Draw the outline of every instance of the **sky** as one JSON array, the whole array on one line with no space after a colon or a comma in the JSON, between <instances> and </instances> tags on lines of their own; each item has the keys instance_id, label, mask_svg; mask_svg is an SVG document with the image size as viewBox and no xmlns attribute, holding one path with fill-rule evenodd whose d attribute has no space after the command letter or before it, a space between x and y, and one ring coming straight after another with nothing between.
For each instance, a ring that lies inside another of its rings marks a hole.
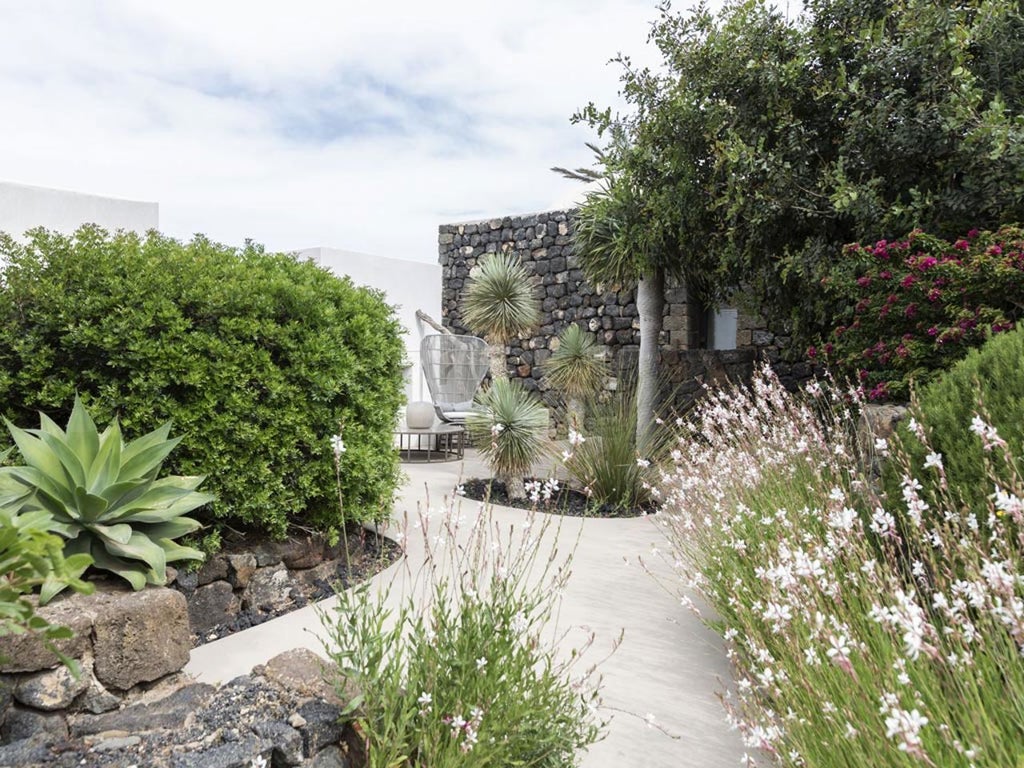
<instances>
[{"instance_id":1,"label":"sky","mask_svg":"<svg viewBox=\"0 0 1024 768\"><path fill-rule=\"evenodd\" d=\"M198 231L231 246L250 238L275 251L322 246L419 261L436 261L438 225L564 207L580 196L581 185L550 172L550 167L591 165L592 156L585 143L596 138L587 126L570 124L570 116L589 102L617 107L620 67L607 62L620 51L641 65L657 65L657 53L645 40L657 13L655 0L384 1L138 0L0 0L0 180L159 203L161 231L185 240Z\"/></svg>"}]
</instances>

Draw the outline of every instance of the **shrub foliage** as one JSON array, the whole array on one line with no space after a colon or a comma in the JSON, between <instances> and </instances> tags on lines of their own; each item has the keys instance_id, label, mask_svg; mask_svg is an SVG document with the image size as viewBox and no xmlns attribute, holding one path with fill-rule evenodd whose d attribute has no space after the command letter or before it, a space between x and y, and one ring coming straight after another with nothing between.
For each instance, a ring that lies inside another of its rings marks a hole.
<instances>
[{"instance_id":1,"label":"shrub foliage","mask_svg":"<svg viewBox=\"0 0 1024 768\"><path fill-rule=\"evenodd\" d=\"M905 466L889 465L886 488L897 498L903 476L923 476L930 455L932 464L940 460L947 483L956 489L965 506L973 511L985 510L996 482L1007 484L1008 477L998 475L999 461L986 461L995 449L1000 454L1005 447L1017 460L1024 455L1024 371L1024 330L1018 329L992 338L979 349L972 350L946 374L919 392L913 407L914 421L901 424L899 431L907 461ZM992 433L978 425L983 423L994 429ZM984 438L991 433L994 439L979 440L979 435ZM1017 464L1016 471L1024 470L1024 465Z\"/></svg>"},{"instance_id":2,"label":"shrub foliage","mask_svg":"<svg viewBox=\"0 0 1024 768\"><path fill-rule=\"evenodd\" d=\"M7 262L0 291L0 399L3 415L24 428L42 411L58 422L67 419L76 393L100 422L118 416L126 435L140 435L170 420L183 441L165 469L179 475L207 475L206 489L217 498L199 514L206 521L259 529L280 537L294 523L326 530L340 523L330 438L344 425L343 487L347 515L354 518L378 516L388 508L397 482L397 460L391 448L391 421L401 401L402 346L396 319L379 295L292 256L266 253L252 243L235 250L197 236L187 244L153 233L144 238L86 226L70 237L37 229L25 245L0 236L0 254Z\"/></svg>"}]
</instances>

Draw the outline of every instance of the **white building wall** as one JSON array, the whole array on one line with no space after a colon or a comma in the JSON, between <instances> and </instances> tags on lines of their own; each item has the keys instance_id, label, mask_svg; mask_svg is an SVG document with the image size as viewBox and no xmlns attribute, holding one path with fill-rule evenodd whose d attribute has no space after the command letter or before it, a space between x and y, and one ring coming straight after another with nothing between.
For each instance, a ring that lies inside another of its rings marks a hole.
<instances>
[{"instance_id":1,"label":"white building wall","mask_svg":"<svg viewBox=\"0 0 1024 768\"><path fill-rule=\"evenodd\" d=\"M26 231L39 226L69 234L84 224L93 223L111 231L121 229L142 234L151 229L159 229L159 203L126 200L0 181L0 229L21 241Z\"/></svg>"},{"instance_id":2,"label":"white building wall","mask_svg":"<svg viewBox=\"0 0 1024 768\"><path fill-rule=\"evenodd\" d=\"M420 323L415 316L416 310L422 310L439 322L441 317L442 274L440 264L403 260L322 247L301 250L298 256L310 259L338 275L347 275L356 284L384 291L387 303L397 307L396 314L406 333L404 337L408 362L412 364L407 372L406 393L409 401L431 400L418 362L421 336L435 332Z\"/></svg>"}]
</instances>

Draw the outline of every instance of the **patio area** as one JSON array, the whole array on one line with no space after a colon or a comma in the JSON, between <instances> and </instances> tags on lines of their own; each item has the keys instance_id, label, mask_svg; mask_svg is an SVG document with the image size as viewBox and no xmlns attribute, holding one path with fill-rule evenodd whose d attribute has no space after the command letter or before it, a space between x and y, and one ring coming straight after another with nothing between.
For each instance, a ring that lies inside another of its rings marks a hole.
<instances>
[{"instance_id":1,"label":"patio area","mask_svg":"<svg viewBox=\"0 0 1024 768\"><path fill-rule=\"evenodd\" d=\"M737 766L745 750L738 732L729 729L717 694L729 672L719 640L655 580L658 574L669 579L669 567L650 551L665 544L651 518L626 519L564 518L557 534L564 547L576 546L571 578L564 596L559 622L560 630L587 628L596 634L591 661L603 658L623 631L622 645L599 667L603 678L604 717L612 719L605 739L595 744L581 760L584 768L657 768ZM323 653L319 638L323 632L315 607L309 606L256 627L194 649L186 671L206 682L225 682L284 651L302 646ZM473 449L467 449L463 460L440 463L405 463L402 467L408 478L395 505L394 520L415 516L418 505L439 506L461 478L483 477L489 474ZM383 587L413 571L424 556L422 537L408 536L407 564L398 563L374 577L374 586ZM492 514L497 522L512 524L523 519L522 510L495 506ZM462 500L464 514L476 509L477 502ZM402 537L397 523L385 532L396 539ZM637 557L643 557L654 577L638 564Z\"/></svg>"}]
</instances>

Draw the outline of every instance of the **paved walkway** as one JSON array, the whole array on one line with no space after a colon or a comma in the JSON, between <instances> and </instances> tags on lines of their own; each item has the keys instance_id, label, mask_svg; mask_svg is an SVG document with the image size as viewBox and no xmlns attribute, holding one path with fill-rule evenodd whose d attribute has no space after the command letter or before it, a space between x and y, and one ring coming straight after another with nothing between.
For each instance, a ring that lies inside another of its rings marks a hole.
<instances>
[{"instance_id":1,"label":"paved walkway","mask_svg":"<svg viewBox=\"0 0 1024 768\"><path fill-rule=\"evenodd\" d=\"M561 627L587 627L596 633L594 660L625 630L622 645L601 667L604 701L612 718L606 739L593 746L581 761L584 768L712 768L737 766L744 751L739 735L727 727L722 708L715 695L729 672L719 642L676 598L660 587L653 577L637 565L637 557L644 556L652 571L667 576L668 567L650 553L652 546L664 546L661 534L649 517L618 520L564 518L559 536L570 544L579 537L570 580L564 596L560 619ZM313 607L308 607L194 650L186 670L206 682L226 681L286 650L304 646L322 653L320 622ZM402 465L409 479L394 509L399 520L429 499L436 508L461 477L480 477L488 474L470 450L464 462ZM398 564L376 576L373 583L380 588L406 576L410 569ZM406 554L413 571L424 555L421 537L410 535ZM513 523L522 519L523 511L495 506L493 514L496 521ZM649 713L671 737L643 721Z\"/></svg>"}]
</instances>

